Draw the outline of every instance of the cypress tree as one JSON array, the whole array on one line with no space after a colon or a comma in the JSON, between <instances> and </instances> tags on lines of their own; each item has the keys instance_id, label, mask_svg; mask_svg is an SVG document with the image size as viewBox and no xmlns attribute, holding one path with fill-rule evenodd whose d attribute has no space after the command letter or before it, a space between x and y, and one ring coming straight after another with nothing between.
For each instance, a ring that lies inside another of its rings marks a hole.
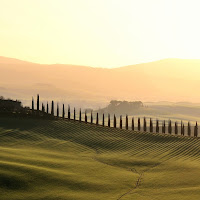
<instances>
[{"instance_id":1,"label":"cypress tree","mask_svg":"<svg viewBox=\"0 0 200 200\"><path fill-rule=\"evenodd\" d=\"M198 125L196 121L196 124L194 128L194 136L197 137L198 137Z\"/></svg>"},{"instance_id":2,"label":"cypress tree","mask_svg":"<svg viewBox=\"0 0 200 200\"><path fill-rule=\"evenodd\" d=\"M185 134L185 128L184 123L182 127L183 135L184 137Z\"/></svg>"},{"instance_id":3,"label":"cypress tree","mask_svg":"<svg viewBox=\"0 0 200 200\"><path fill-rule=\"evenodd\" d=\"M108 127L110 127L110 114L108 114Z\"/></svg>"},{"instance_id":4,"label":"cypress tree","mask_svg":"<svg viewBox=\"0 0 200 200\"><path fill-rule=\"evenodd\" d=\"M91 110L91 125L93 122L93 115Z\"/></svg>"},{"instance_id":5,"label":"cypress tree","mask_svg":"<svg viewBox=\"0 0 200 200\"><path fill-rule=\"evenodd\" d=\"M42 102L42 111L44 114L45 111L44 104Z\"/></svg>"},{"instance_id":6,"label":"cypress tree","mask_svg":"<svg viewBox=\"0 0 200 200\"><path fill-rule=\"evenodd\" d=\"M74 106L74 122L76 119L76 111Z\"/></svg>"},{"instance_id":7,"label":"cypress tree","mask_svg":"<svg viewBox=\"0 0 200 200\"><path fill-rule=\"evenodd\" d=\"M188 122L188 136L191 136L191 129L190 122Z\"/></svg>"},{"instance_id":8,"label":"cypress tree","mask_svg":"<svg viewBox=\"0 0 200 200\"><path fill-rule=\"evenodd\" d=\"M152 134L153 130L153 123L151 117L150 119L150 131Z\"/></svg>"},{"instance_id":9,"label":"cypress tree","mask_svg":"<svg viewBox=\"0 0 200 200\"><path fill-rule=\"evenodd\" d=\"M105 123L105 121L104 112L103 114L102 124L104 127Z\"/></svg>"},{"instance_id":10,"label":"cypress tree","mask_svg":"<svg viewBox=\"0 0 200 200\"><path fill-rule=\"evenodd\" d=\"M70 120L70 105L68 105L68 120Z\"/></svg>"},{"instance_id":11,"label":"cypress tree","mask_svg":"<svg viewBox=\"0 0 200 200\"><path fill-rule=\"evenodd\" d=\"M32 112L34 109L34 98L32 96Z\"/></svg>"},{"instance_id":12,"label":"cypress tree","mask_svg":"<svg viewBox=\"0 0 200 200\"><path fill-rule=\"evenodd\" d=\"M59 104L57 102L57 117L59 117Z\"/></svg>"},{"instance_id":13,"label":"cypress tree","mask_svg":"<svg viewBox=\"0 0 200 200\"><path fill-rule=\"evenodd\" d=\"M39 93L37 96L37 109L39 112Z\"/></svg>"},{"instance_id":14,"label":"cypress tree","mask_svg":"<svg viewBox=\"0 0 200 200\"><path fill-rule=\"evenodd\" d=\"M114 128L116 128L116 118L114 113L113 125Z\"/></svg>"},{"instance_id":15,"label":"cypress tree","mask_svg":"<svg viewBox=\"0 0 200 200\"><path fill-rule=\"evenodd\" d=\"M144 116L144 120L143 129L145 133L146 131L146 127L147 129L146 122L146 118Z\"/></svg>"},{"instance_id":16,"label":"cypress tree","mask_svg":"<svg viewBox=\"0 0 200 200\"><path fill-rule=\"evenodd\" d=\"M168 127L168 133L171 134L172 134L172 127L171 120L169 120Z\"/></svg>"},{"instance_id":17,"label":"cypress tree","mask_svg":"<svg viewBox=\"0 0 200 200\"><path fill-rule=\"evenodd\" d=\"M51 115L54 116L54 101L52 101L51 108Z\"/></svg>"},{"instance_id":18,"label":"cypress tree","mask_svg":"<svg viewBox=\"0 0 200 200\"><path fill-rule=\"evenodd\" d=\"M49 113L49 109L48 100L47 103L47 115Z\"/></svg>"},{"instance_id":19,"label":"cypress tree","mask_svg":"<svg viewBox=\"0 0 200 200\"><path fill-rule=\"evenodd\" d=\"M165 121L164 119L162 129L162 133L165 133L166 128Z\"/></svg>"},{"instance_id":20,"label":"cypress tree","mask_svg":"<svg viewBox=\"0 0 200 200\"><path fill-rule=\"evenodd\" d=\"M175 123L175 135L179 134L178 133L178 126L176 121Z\"/></svg>"},{"instance_id":21,"label":"cypress tree","mask_svg":"<svg viewBox=\"0 0 200 200\"><path fill-rule=\"evenodd\" d=\"M140 118L138 118L138 131L140 131L140 126L141 128L140 123Z\"/></svg>"},{"instance_id":22,"label":"cypress tree","mask_svg":"<svg viewBox=\"0 0 200 200\"><path fill-rule=\"evenodd\" d=\"M65 107L63 103L62 117L64 120L65 118Z\"/></svg>"},{"instance_id":23,"label":"cypress tree","mask_svg":"<svg viewBox=\"0 0 200 200\"><path fill-rule=\"evenodd\" d=\"M181 120L181 135L183 135L183 122Z\"/></svg>"},{"instance_id":24,"label":"cypress tree","mask_svg":"<svg viewBox=\"0 0 200 200\"><path fill-rule=\"evenodd\" d=\"M80 123L82 119L81 118L81 109L80 107L79 117L79 121Z\"/></svg>"},{"instance_id":25,"label":"cypress tree","mask_svg":"<svg viewBox=\"0 0 200 200\"><path fill-rule=\"evenodd\" d=\"M120 129L122 129L122 115L120 115Z\"/></svg>"},{"instance_id":26,"label":"cypress tree","mask_svg":"<svg viewBox=\"0 0 200 200\"><path fill-rule=\"evenodd\" d=\"M126 115L126 130L128 130L128 115Z\"/></svg>"},{"instance_id":27,"label":"cypress tree","mask_svg":"<svg viewBox=\"0 0 200 200\"><path fill-rule=\"evenodd\" d=\"M132 129L134 132L134 117L132 117Z\"/></svg>"},{"instance_id":28,"label":"cypress tree","mask_svg":"<svg viewBox=\"0 0 200 200\"><path fill-rule=\"evenodd\" d=\"M96 125L98 125L99 124L99 120L98 113L97 111L96 120Z\"/></svg>"},{"instance_id":29,"label":"cypress tree","mask_svg":"<svg viewBox=\"0 0 200 200\"><path fill-rule=\"evenodd\" d=\"M87 123L87 111L85 109L85 123Z\"/></svg>"},{"instance_id":30,"label":"cypress tree","mask_svg":"<svg viewBox=\"0 0 200 200\"><path fill-rule=\"evenodd\" d=\"M156 123L156 133L159 133L159 120L157 118Z\"/></svg>"}]
</instances>

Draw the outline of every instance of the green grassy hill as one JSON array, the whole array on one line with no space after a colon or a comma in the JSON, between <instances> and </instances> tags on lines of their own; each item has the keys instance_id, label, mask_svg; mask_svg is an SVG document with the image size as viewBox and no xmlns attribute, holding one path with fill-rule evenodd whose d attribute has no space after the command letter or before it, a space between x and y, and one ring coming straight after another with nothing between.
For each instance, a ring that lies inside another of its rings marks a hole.
<instances>
[{"instance_id":1,"label":"green grassy hill","mask_svg":"<svg viewBox=\"0 0 200 200\"><path fill-rule=\"evenodd\" d=\"M200 140L196 138L178 137L159 134L141 133L132 131L103 127L70 121L57 120L44 120L5 118L0 118L0 199L5 200L55 200L59 200L63 199L72 200L130 200L134 199L139 200L186 200L190 199L195 200L200 200Z\"/></svg>"}]
</instances>

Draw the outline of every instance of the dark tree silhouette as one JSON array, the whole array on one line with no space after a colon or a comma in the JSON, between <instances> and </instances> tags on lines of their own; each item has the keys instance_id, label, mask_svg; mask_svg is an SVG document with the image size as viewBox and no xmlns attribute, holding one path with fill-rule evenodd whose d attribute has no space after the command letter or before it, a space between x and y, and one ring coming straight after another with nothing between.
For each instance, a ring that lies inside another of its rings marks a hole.
<instances>
[{"instance_id":1,"label":"dark tree silhouette","mask_svg":"<svg viewBox=\"0 0 200 200\"><path fill-rule=\"evenodd\" d=\"M132 117L132 130L134 130L134 117Z\"/></svg>"},{"instance_id":2,"label":"dark tree silhouette","mask_svg":"<svg viewBox=\"0 0 200 200\"><path fill-rule=\"evenodd\" d=\"M115 129L116 127L116 117L114 113L114 122L113 125Z\"/></svg>"},{"instance_id":3,"label":"dark tree silhouette","mask_svg":"<svg viewBox=\"0 0 200 200\"><path fill-rule=\"evenodd\" d=\"M105 126L105 121L104 112L103 114L102 125Z\"/></svg>"},{"instance_id":4,"label":"dark tree silhouette","mask_svg":"<svg viewBox=\"0 0 200 200\"><path fill-rule=\"evenodd\" d=\"M42 112L44 113L45 112L45 108L43 102L42 104Z\"/></svg>"},{"instance_id":5,"label":"dark tree silhouette","mask_svg":"<svg viewBox=\"0 0 200 200\"><path fill-rule=\"evenodd\" d=\"M96 120L96 125L100 124L99 123L99 118L98 113L97 111Z\"/></svg>"},{"instance_id":6,"label":"dark tree silhouette","mask_svg":"<svg viewBox=\"0 0 200 200\"><path fill-rule=\"evenodd\" d=\"M81 109L80 107L79 117L79 121L80 123L82 119L81 118L82 114L81 113Z\"/></svg>"},{"instance_id":7,"label":"dark tree silhouette","mask_svg":"<svg viewBox=\"0 0 200 200\"><path fill-rule=\"evenodd\" d=\"M93 122L93 115L91 110L91 125Z\"/></svg>"},{"instance_id":8,"label":"dark tree silhouette","mask_svg":"<svg viewBox=\"0 0 200 200\"><path fill-rule=\"evenodd\" d=\"M32 110L34 110L34 98L32 96Z\"/></svg>"},{"instance_id":9,"label":"dark tree silhouette","mask_svg":"<svg viewBox=\"0 0 200 200\"><path fill-rule=\"evenodd\" d=\"M46 111L48 115L49 111L49 106L47 101L47 111Z\"/></svg>"},{"instance_id":10,"label":"dark tree silhouette","mask_svg":"<svg viewBox=\"0 0 200 200\"><path fill-rule=\"evenodd\" d=\"M65 118L65 107L63 103L62 117L64 120Z\"/></svg>"},{"instance_id":11,"label":"dark tree silhouette","mask_svg":"<svg viewBox=\"0 0 200 200\"><path fill-rule=\"evenodd\" d=\"M74 122L76 119L76 111L74 106Z\"/></svg>"},{"instance_id":12,"label":"dark tree silhouette","mask_svg":"<svg viewBox=\"0 0 200 200\"><path fill-rule=\"evenodd\" d=\"M151 117L150 119L150 131L152 134L153 130L153 123Z\"/></svg>"},{"instance_id":13,"label":"dark tree silhouette","mask_svg":"<svg viewBox=\"0 0 200 200\"><path fill-rule=\"evenodd\" d=\"M172 127L171 120L169 120L168 125L168 133L171 134L172 134Z\"/></svg>"},{"instance_id":14,"label":"dark tree silhouette","mask_svg":"<svg viewBox=\"0 0 200 200\"><path fill-rule=\"evenodd\" d=\"M182 133L184 137L185 134L185 128L184 123L182 127Z\"/></svg>"},{"instance_id":15,"label":"dark tree silhouette","mask_svg":"<svg viewBox=\"0 0 200 200\"><path fill-rule=\"evenodd\" d=\"M183 135L183 122L181 120L181 135Z\"/></svg>"},{"instance_id":16,"label":"dark tree silhouette","mask_svg":"<svg viewBox=\"0 0 200 200\"><path fill-rule=\"evenodd\" d=\"M57 102L57 117L59 117L59 104Z\"/></svg>"},{"instance_id":17,"label":"dark tree silhouette","mask_svg":"<svg viewBox=\"0 0 200 200\"><path fill-rule=\"evenodd\" d=\"M159 120L157 118L156 123L156 133L159 133Z\"/></svg>"},{"instance_id":18,"label":"dark tree silhouette","mask_svg":"<svg viewBox=\"0 0 200 200\"><path fill-rule=\"evenodd\" d=\"M165 121L164 119L162 129L162 133L165 133L166 129Z\"/></svg>"},{"instance_id":19,"label":"dark tree silhouette","mask_svg":"<svg viewBox=\"0 0 200 200\"><path fill-rule=\"evenodd\" d=\"M144 116L144 120L143 129L145 133L147 129L146 121L146 118Z\"/></svg>"},{"instance_id":20,"label":"dark tree silhouette","mask_svg":"<svg viewBox=\"0 0 200 200\"><path fill-rule=\"evenodd\" d=\"M188 122L188 136L191 136L191 129L190 122Z\"/></svg>"},{"instance_id":21,"label":"dark tree silhouette","mask_svg":"<svg viewBox=\"0 0 200 200\"><path fill-rule=\"evenodd\" d=\"M54 115L54 101L52 101L51 108L51 115L55 116Z\"/></svg>"},{"instance_id":22,"label":"dark tree silhouette","mask_svg":"<svg viewBox=\"0 0 200 200\"><path fill-rule=\"evenodd\" d=\"M198 137L198 125L196 121L196 124L194 128L194 137Z\"/></svg>"},{"instance_id":23,"label":"dark tree silhouette","mask_svg":"<svg viewBox=\"0 0 200 200\"><path fill-rule=\"evenodd\" d=\"M128 115L126 115L126 130L128 130Z\"/></svg>"},{"instance_id":24,"label":"dark tree silhouette","mask_svg":"<svg viewBox=\"0 0 200 200\"><path fill-rule=\"evenodd\" d=\"M122 115L120 115L120 129L122 129Z\"/></svg>"},{"instance_id":25,"label":"dark tree silhouette","mask_svg":"<svg viewBox=\"0 0 200 200\"><path fill-rule=\"evenodd\" d=\"M87 123L87 111L85 109L85 123Z\"/></svg>"},{"instance_id":26,"label":"dark tree silhouette","mask_svg":"<svg viewBox=\"0 0 200 200\"><path fill-rule=\"evenodd\" d=\"M141 127L140 122L140 118L138 118L138 130L139 132Z\"/></svg>"},{"instance_id":27,"label":"dark tree silhouette","mask_svg":"<svg viewBox=\"0 0 200 200\"><path fill-rule=\"evenodd\" d=\"M68 119L69 121L71 116L69 115L71 115L70 110L70 105L68 105Z\"/></svg>"},{"instance_id":28,"label":"dark tree silhouette","mask_svg":"<svg viewBox=\"0 0 200 200\"><path fill-rule=\"evenodd\" d=\"M110 127L110 114L108 114L108 127Z\"/></svg>"},{"instance_id":29,"label":"dark tree silhouette","mask_svg":"<svg viewBox=\"0 0 200 200\"><path fill-rule=\"evenodd\" d=\"M175 123L175 133L177 136L178 132L178 126L176 121Z\"/></svg>"},{"instance_id":30,"label":"dark tree silhouette","mask_svg":"<svg viewBox=\"0 0 200 200\"><path fill-rule=\"evenodd\" d=\"M39 93L37 96L37 109L39 112Z\"/></svg>"}]
</instances>

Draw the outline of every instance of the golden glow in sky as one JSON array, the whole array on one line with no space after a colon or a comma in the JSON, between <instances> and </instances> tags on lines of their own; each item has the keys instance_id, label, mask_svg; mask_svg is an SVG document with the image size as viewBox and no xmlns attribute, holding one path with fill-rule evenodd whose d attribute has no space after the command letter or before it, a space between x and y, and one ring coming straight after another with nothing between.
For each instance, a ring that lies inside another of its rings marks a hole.
<instances>
[{"instance_id":1,"label":"golden glow in sky","mask_svg":"<svg viewBox=\"0 0 200 200\"><path fill-rule=\"evenodd\" d=\"M117 67L166 58L196 58L200 59L200 1L198 0L0 0L0 55L40 63L58 63L84 65L98 67Z\"/></svg>"}]
</instances>

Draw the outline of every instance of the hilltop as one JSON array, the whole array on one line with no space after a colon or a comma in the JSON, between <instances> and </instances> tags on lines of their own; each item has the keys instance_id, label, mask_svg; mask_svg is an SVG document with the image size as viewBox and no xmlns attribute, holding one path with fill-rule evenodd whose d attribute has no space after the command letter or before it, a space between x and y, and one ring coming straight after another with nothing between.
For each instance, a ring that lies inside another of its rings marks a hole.
<instances>
[{"instance_id":1,"label":"hilltop","mask_svg":"<svg viewBox=\"0 0 200 200\"><path fill-rule=\"evenodd\" d=\"M135 100L146 101L177 101L200 102L200 93L198 91L200 87L200 60L170 59L166 59L158 61L111 69L87 67L83 66L67 65L60 64L50 65L31 63L8 58L0 57L0 93L4 96L8 97L10 96L22 99L25 103L28 98L34 94L40 93L45 99L50 99L66 101L69 103L73 102L77 105L92 106L103 106L111 100L115 99L120 100L137 101Z\"/></svg>"},{"instance_id":2,"label":"hilltop","mask_svg":"<svg viewBox=\"0 0 200 200\"><path fill-rule=\"evenodd\" d=\"M198 177L200 176L200 152L199 148L200 142L198 138L178 137L168 135L144 133L98 126L66 120L42 120L36 119L4 118L0 117L0 188L1 198L5 200L28 199L32 200L55 199L80 200L100 200L104 199L113 200L127 200L131 199L144 200L158 199L167 200L177 199L178 200L187 200L189 199L198 200L200 195L200 181Z\"/></svg>"}]
</instances>

